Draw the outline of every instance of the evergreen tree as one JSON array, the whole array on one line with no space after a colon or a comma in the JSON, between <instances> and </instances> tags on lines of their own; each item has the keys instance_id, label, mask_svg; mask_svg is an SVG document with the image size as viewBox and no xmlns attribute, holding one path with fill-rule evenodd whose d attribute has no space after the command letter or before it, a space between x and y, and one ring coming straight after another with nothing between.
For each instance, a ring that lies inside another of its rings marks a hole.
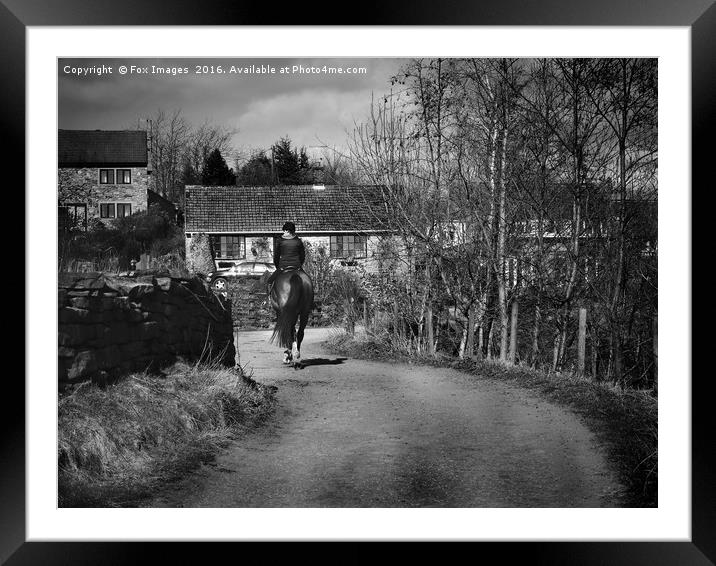
<instances>
[{"instance_id":1,"label":"evergreen tree","mask_svg":"<svg viewBox=\"0 0 716 566\"><path fill-rule=\"evenodd\" d=\"M219 149L214 149L208 156L204 163L202 174L202 185L218 186L235 185L235 174L227 165Z\"/></svg>"},{"instance_id":2,"label":"evergreen tree","mask_svg":"<svg viewBox=\"0 0 716 566\"><path fill-rule=\"evenodd\" d=\"M272 147L276 180L279 184L292 185L301 183L300 166L298 153L295 148L292 148L292 144L289 137L284 137L274 144L273 149Z\"/></svg>"},{"instance_id":3,"label":"evergreen tree","mask_svg":"<svg viewBox=\"0 0 716 566\"><path fill-rule=\"evenodd\" d=\"M274 180L272 174L271 162L264 152L260 151L252 156L241 168L237 177L237 184L241 185L250 186L270 185L274 184Z\"/></svg>"},{"instance_id":4,"label":"evergreen tree","mask_svg":"<svg viewBox=\"0 0 716 566\"><path fill-rule=\"evenodd\" d=\"M280 184L290 185L295 184L311 184L315 181L316 175L315 167L311 164L304 146L299 150L293 146L289 137L285 137L276 142L272 148L275 171L276 182Z\"/></svg>"},{"instance_id":5,"label":"evergreen tree","mask_svg":"<svg viewBox=\"0 0 716 566\"><path fill-rule=\"evenodd\" d=\"M313 184L316 179L316 170L311 164L308 156L304 147L302 147L299 156L299 171L301 184Z\"/></svg>"}]
</instances>

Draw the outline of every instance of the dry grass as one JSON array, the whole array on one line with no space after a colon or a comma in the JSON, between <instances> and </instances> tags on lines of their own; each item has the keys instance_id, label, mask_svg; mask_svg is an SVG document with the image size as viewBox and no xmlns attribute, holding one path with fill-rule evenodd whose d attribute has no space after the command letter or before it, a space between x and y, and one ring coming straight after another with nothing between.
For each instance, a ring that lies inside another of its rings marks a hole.
<instances>
[{"instance_id":1,"label":"dry grass","mask_svg":"<svg viewBox=\"0 0 716 566\"><path fill-rule=\"evenodd\" d=\"M164 377L135 374L105 388L94 384L84 384L60 399L58 424L59 506L66 507L135 506L160 486L179 478L189 470L211 459L217 451L243 430L260 422L271 410L273 398L271 391L243 377L241 372L214 364L190 364L179 362L167 369Z\"/></svg>"},{"instance_id":2,"label":"dry grass","mask_svg":"<svg viewBox=\"0 0 716 566\"><path fill-rule=\"evenodd\" d=\"M536 392L545 398L573 410L597 436L607 449L610 462L627 491L622 497L624 507L656 507L658 490L657 399L648 391L623 390L608 384L569 374L547 374L520 366L510 366L496 362L461 360L445 356L407 356L399 343L392 345L386 336L357 335L353 337L337 330L330 336L327 346L335 353L358 358L388 360L455 368L481 378L509 381Z\"/></svg>"}]
</instances>

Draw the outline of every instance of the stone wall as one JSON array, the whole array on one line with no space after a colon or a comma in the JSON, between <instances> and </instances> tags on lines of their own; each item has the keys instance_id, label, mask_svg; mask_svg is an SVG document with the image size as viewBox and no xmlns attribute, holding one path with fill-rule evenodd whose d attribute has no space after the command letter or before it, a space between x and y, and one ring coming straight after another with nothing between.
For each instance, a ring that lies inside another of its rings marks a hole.
<instances>
[{"instance_id":1,"label":"stone wall","mask_svg":"<svg viewBox=\"0 0 716 566\"><path fill-rule=\"evenodd\" d=\"M132 276L121 276L99 273L60 273L58 279L58 371L60 384L159 367L173 362L179 357L195 360L204 354L217 358L226 365L233 365L235 358L231 312L231 307L223 297L218 297L198 278L189 279L164 272L137 272Z\"/></svg>"},{"instance_id":2,"label":"stone wall","mask_svg":"<svg viewBox=\"0 0 716 566\"><path fill-rule=\"evenodd\" d=\"M187 236L185 239L186 243L186 267L192 273L207 275L215 270L215 265L214 256L209 237L206 233L195 233L191 237Z\"/></svg>"},{"instance_id":3,"label":"stone wall","mask_svg":"<svg viewBox=\"0 0 716 566\"><path fill-rule=\"evenodd\" d=\"M146 210L148 205L149 174L146 167L124 167L131 169L131 184L99 184L99 168L72 168L60 167L58 171L58 199L60 204L77 203L83 203L87 205L87 219L100 218L100 203L131 203L131 213ZM111 223L113 219L102 219L102 221Z\"/></svg>"},{"instance_id":4,"label":"stone wall","mask_svg":"<svg viewBox=\"0 0 716 566\"><path fill-rule=\"evenodd\" d=\"M226 296L231 305L232 311L232 318L236 327L244 329L250 329L273 328L276 320L276 315L269 303L263 278L259 279L242 279L236 278L230 280ZM318 302L311 313L308 326L326 326L332 324L331 310Z\"/></svg>"}]
</instances>

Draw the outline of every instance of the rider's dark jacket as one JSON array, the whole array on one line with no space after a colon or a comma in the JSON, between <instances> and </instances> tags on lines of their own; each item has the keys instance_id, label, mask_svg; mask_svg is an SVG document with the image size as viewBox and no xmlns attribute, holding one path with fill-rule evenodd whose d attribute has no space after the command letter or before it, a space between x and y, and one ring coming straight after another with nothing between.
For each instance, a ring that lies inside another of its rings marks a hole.
<instances>
[{"instance_id":1,"label":"rider's dark jacket","mask_svg":"<svg viewBox=\"0 0 716 566\"><path fill-rule=\"evenodd\" d=\"M301 239L298 236L294 235L288 238L284 236L276 238L274 242L274 251L273 256L274 264L279 271L288 268L301 268L305 259L305 248Z\"/></svg>"}]
</instances>

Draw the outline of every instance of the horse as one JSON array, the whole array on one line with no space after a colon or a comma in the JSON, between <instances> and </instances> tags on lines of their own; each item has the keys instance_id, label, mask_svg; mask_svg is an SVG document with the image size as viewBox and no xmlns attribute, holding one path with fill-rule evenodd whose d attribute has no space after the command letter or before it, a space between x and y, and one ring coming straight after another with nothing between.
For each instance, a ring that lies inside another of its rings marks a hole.
<instances>
[{"instance_id":1,"label":"horse","mask_svg":"<svg viewBox=\"0 0 716 566\"><path fill-rule=\"evenodd\" d=\"M295 369L303 368L300 357L300 349L304 336L304 332L313 305L314 295L312 282L307 273L300 269L284 270L278 274L269 292L269 297L271 305L277 314L277 320L270 341L277 344L285 349L283 363L292 364ZM298 320L299 326L297 333L295 327Z\"/></svg>"}]
</instances>

